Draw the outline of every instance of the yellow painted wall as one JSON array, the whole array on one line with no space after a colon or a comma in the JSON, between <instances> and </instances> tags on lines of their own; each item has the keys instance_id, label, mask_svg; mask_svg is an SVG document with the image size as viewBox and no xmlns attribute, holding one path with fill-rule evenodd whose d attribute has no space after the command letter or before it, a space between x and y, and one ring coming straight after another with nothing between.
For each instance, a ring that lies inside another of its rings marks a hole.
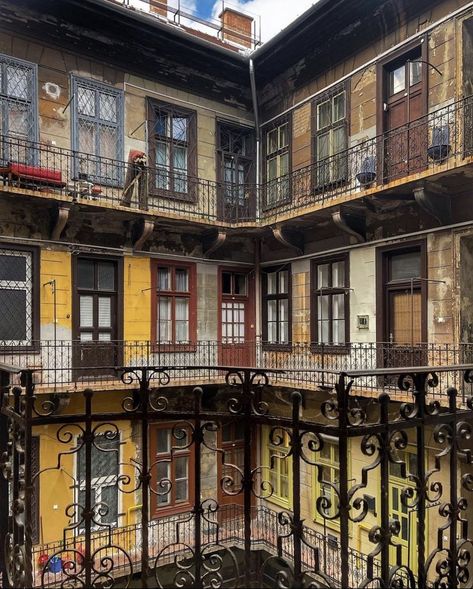
<instances>
[{"instance_id":1,"label":"yellow painted wall","mask_svg":"<svg viewBox=\"0 0 473 589\"><path fill-rule=\"evenodd\" d=\"M146 341L151 340L151 258L126 256L123 261L124 277L124 337L125 341Z\"/></svg>"},{"instance_id":2,"label":"yellow painted wall","mask_svg":"<svg viewBox=\"0 0 473 589\"><path fill-rule=\"evenodd\" d=\"M57 326L68 330L72 330L72 298L71 253L63 251L57 251L42 249L40 256L40 299L41 310L40 314L41 322L41 326L52 326L54 318L54 302L53 289L51 285L45 284L54 279L56 282L56 300ZM49 330L45 335L48 339L52 337L52 330Z\"/></svg>"}]
</instances>

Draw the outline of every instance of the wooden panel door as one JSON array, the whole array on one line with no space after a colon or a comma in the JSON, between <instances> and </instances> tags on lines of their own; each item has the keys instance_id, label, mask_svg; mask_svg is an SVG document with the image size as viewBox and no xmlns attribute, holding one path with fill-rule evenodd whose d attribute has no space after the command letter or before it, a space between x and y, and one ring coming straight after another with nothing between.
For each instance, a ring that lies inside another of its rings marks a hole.
<instances>
[{"instance_id":1,"label":"wooden panel door","mask_svg":"<svg viewBox=\"0 0 473 589\"><path fill-rule=\"evenodd\" d=\"M114 367L120 364L120 345L118 341L119 314L118 295L119 281L118 262L102 259L84 258L77 258L74 275L74 333L73 364L75 371L75 378L88 377L109 374L114 374Z\"/></svg>"},{"instance_id":2,"label":"wooden panel door","mask_svg":"<svg viewBox=\"0 0 473 589\"><path fill-rule=\"evenodd\" d=\"M426 104L425 73L419 50L402 57L387 66L384 71L384 154L384 181L391 181L422 170L427 166L428 128L426 117Z\"/></svg>"},{"instance_id":3,"label":"wooden panel door","mask_svg":"<svg viewBox=\"0 0 473 589\"><path fill-rule=\"evenodd\" d=\"M246 271L221 268L219 272L219 342L219 363L224 366L250 366L255 363L255 337L254 314L254 278Z\"/></svg>"}]
</instances>

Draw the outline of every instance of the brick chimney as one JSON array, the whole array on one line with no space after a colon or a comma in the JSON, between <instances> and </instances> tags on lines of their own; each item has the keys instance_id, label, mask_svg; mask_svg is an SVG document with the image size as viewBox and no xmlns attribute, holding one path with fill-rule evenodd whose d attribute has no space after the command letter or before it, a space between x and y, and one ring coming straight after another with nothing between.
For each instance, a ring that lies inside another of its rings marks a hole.
<instances>
[{"instance_id":1,"label":"brick chimney","mask_svg":"<svg viewBox=\"0 0 473 589\"><path fill-rule=\"evenodd\" d=\"M150 10L151 13L157 14L164 17L165 18L167 18L167 12L168 1L166 0L149 0Z\"/></svg>"},{"instance_id":2,"label":"brick chimney","mask_svg":"<svg viewBox=\"0 0 473 589\"><path fill-rule=\"evenodd\" d=\"M220 15L222 26L223 40L237 45L251 49L253 47L252 30L252 24L254 19L252 17L237 11L231 8L225 8ZM237 34L232 34L233 32Z\"/></svg>"}]
</instances>

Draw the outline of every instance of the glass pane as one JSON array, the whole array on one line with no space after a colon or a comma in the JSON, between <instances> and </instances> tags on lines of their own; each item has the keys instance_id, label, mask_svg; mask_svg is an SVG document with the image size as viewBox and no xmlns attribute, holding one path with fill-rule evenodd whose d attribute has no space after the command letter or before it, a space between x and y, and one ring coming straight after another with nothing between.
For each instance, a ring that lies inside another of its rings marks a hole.
<instances>
[{"instance_id":1,"label":"glass pane","mask_svg":"<svg viewBox=\"0 0 473 589\"><path fill-rule=\"evenodd\" d=\"M274 321L268 321L267 328L268 338L267 336L268 342L274 343L277 342L277 323L274 319Z\"/></svg>"},{"instance_id":2,"label":"glass pane","mask_svg":"<svg viewBox=\"0 0 473 589\"><path fill-rule=\"evenodd\" d=\"M117 131L115 127L111 127L100 125L98 130L99 134L99 155L104 158L113 159L117 157ZM108 167L105 161L102 174L105 180L109 174L107 167Z\"/></svg>"},{"instance_id":3,"label":"glass pane","mask_svg":"<svg viewBox=\"0 0 473 589\"><path fill-rule=\"evenodd\" d=\"M98 262L97 266L98 290L115 290L115 264L110 262Z\"/></svg>"},{"instance_id":4,"label":"glass pane","mask_svg":"<svg viewBox=\"0 0 473 589\"><path fill-rule=\"evenodd\" d=\"M276 320L277 316L276 313L276 309L277 301L275 300L270 300L268 301L267 302L267 317L269 322L277 321Z\"/></svg>"},{"instance_id":5,"label":"glass pane","mask_svg":"<svg viewBox=\"0 0 473 589\"><path fill-rule=\"evenodd\" d=\"M169 163L168 152L168 147L166 143L162 142L157 142L156 147L156 163L158 167L168 167Z\"/></svg>"},{"instance_id":6,"label":"glass pane","mask_svg":"<svg viewBox=\"0 0 473 589\"><path fill-rule=\"evenodd\" d=\"M95 115L95 92L93 89L82 87L77 87L77 109L79 113L87 116L94 117Z\"/></svg>"},{"instance_id":7,"label":"glass pane","mask_svg":"<svg viewBox=\"0 0 473 589\"><path fill-rule=\"evenodd\" d=\"M280 156L280 171L279 176L284 176L289 173L289 155L290 154L286 153Z\"/></svg>"},{"instance_id":8,"label":"glass pane","mask_svg":"<svg viewBox=\"0 0 473 589\"><path fill-rule=\"evenodd\" d=\"M22 282L26 280L26 256L9 255L3 254L0 257L0 281L18 281Z\"/></svg>"},{"instance_id":9,"label":"glass pane","mask_svg":"<svg viewBox=\"0 0 473 589\"><path fill-rule=\"evenodd\" d=\"M389 83L390 95L393 95L404 90L406 85L405 76L405 63L403 65L394 70L390 72L389 77Z\"/></svg>"},{"instance_id":10,"label":"glass pane","mask_svg":"<svg viewBox=\"0 0 473 589\"><path fill-rule=\"evenodd\" d=\"M333 319L344 319L345 315L345 294L337 294L332 296L332 311Z\"/></svg>"},{"instance_id":11,"label":"glass pane","mask_svg":"<svg viewBox=\"0 0 473 589\"><path fill-rule=\"evenodd\" d=\"M107 121L116 122L117 120L117 97L105 93L99 92L99 117L103 120Z\"/></svg>"},{"instance_id":12,"label":"glass pane","mask_svg":"<svg viewBox=\"0 0 473 589\"><path fill-rule=\"evenodd\" d=\"M329 285L329 264L321 264L323 265L318 265L317 270L317 287L318 289L326 287L330 286Z\"/></svg>"},{"instance_id":13,"label":"glass pane","mask_svg":"<svg viewBox=\"0 0 473 589\"><path fill-rule=\"evenodd\" d=\"M332 329L333 333L333 344L345 344L345 322L343 318L338 320L334 320Z\"/></svg>"},{"instance_id":14,"label":"glass pane","mask_svg":"<svg viewBox=\"0 0 473 589\"><path fill-rule=\"evenodd\" d=\"M107 332L103 332L98 334L98 340L101 341L111 341L111 334Z\"/></svg>"},{"instance_id":15,"label":"glass pane","mask_svg":"<svg viewBox=\"0 0 473 589\"><path fill-rule=\"evenodd\" d=\"M99 297L98 304L98 327L107 328L111 327L111 297Z\"/></svg>"},{"instance_id":16,"label":"glass pane","mask_svg":"<svg viewBox=\"0 0 473 589\"><path fill-rule=\"evenodd\" d=\"M105 523L111 525L116 523L118 518L118 492L116 486L106 486L101 488L101 502L106 504L108 508L108 513L101 518L102 523Z\"/></svg>"},{"instance_id":17,"label":"glass pane","mask_svg":"<svg viewBox=\"0 0 473 589\"><path fill-rule=\"evenodd\" d=\"M345 92L342 92L333 98L333 115L332 122L334 123L339 121L345 118Z\"/></svg>"},{"instance_id":18,"label":"glass pane","mask_svg":"<svg viewBox=\"0 0 473 589\"><path fill-rule=\"evenodd\" d=\"M279 301L279 321L286 322L288 321L288 301L289 300L285 299Z\"/></svg>"},{"instance_id":19,"label":"glass pane","mask_svg":"<svg viewBox=\"0 0 473 589\"><path fill-rule=\"evenodd\" d=\"M80 296L80 327L88 328L93 327L93 296Z\"/></svg>"},{"instance_id":20,"label":"glass pane","mask_svg":"<svg viewBox=\"0 0 473 589\"><path fill-rule=\"evenodd\" d=\"M234 294L241 295L245 295L246 293L246 275L242 274L235 274L234 277Z\"/></svg>"},{"instance_id":21,"label":"glass pane","mask_svg":"<svg viewBox=\"0 0 473 589\"><path fill-rule=\"evenodd\" d=\"M28 337L27 332L31 330L27 328L31 321L31 317L27 317L27 294L25 290L15 290L0 288L0 340L7 341L25 341Z\"/></svg>"},{"instance_id":22,"label":"glass pane","mask_svg":"<svg viewBox=\"0 0 473 589\"><path fill-rule=\"evenodd\" d=\"M176 493L175 498L176 498L176 502L182 502L187 500L188 496L188 481L186 480L178 480L175 484Z\"/></svg>"},{"instance_id":23,"label":"glass pane","mask_svg":"<svg viewBox=\"0 0 473 589\"><path fill-rule=\"evenodd\" d=\"M232 433L232 425L230 424L223 424L222 427L222 440L223 442L227 442L232 441L233 436Z\"/></svg>"},{"instance_id":24,"label":"glass pane","mask_svg":"<svg viewBox=\"0 0 473 589\"><path fill-rule=\"evenodd\" d=\"M158 270L157 282L158 280L157 289L163 291L167 291L171 290L171 272L169 268L159 267Z\"/></svg>"},{"instance_id":25,"label":"glass pane","mask_svg":"<svg viewBox=\"0 0 473 589\"><path fill-rule=\"evenodd\" d=\"M189 300L186 298L176 298L176 341L189 341Z\"/></svg>"},{"instance_id":26,"label":"glass pane","mask_svg":"<svg viewBox=\"0 0 473 589\"><path fill-rule=\"evenodd\" d=\"M189 271L186 269L176 269L175 276L176 281L175 290L181 292L188 292L189 288Z\"/></svg>"},{"instance_id":27,"label":"glass pane","mask_svg":"<svg viewBox=\"0 0 473 589\"><path fill-rule=\"evenodd\" d=\"M160 297L158 301L158 340L161 342L167 342L171 341L172 337L171 312L171 299L167 297Z\"/></svg>"},{"instance_id":28,"label":"glass pane","mask_svg":"<svg viewBox=\"0 0 473 589\"><path fill-rule=\"evenodd\" d=\"M329 317L329 302L330 296L328 295L318 296L318 318L319 320L328 319Z\"/></svg>"},{"instance_id":29,"label":"glass pane","mask_svg":"<svg viewBox=\"0 0 473 589\"><path fill-rule=\"evenodd\" d=\"M171 442L173 447L180 448L185 447L188 443L188 436L187 431L183 428L176 428L174 431Z\"/></svg>"},{"instance_id":30,"label":"glass pane","mask_svg":"<svg viewBox=\"0 0 473 589\"><path fill-rule=\"evenodd\" d=\"M93 341L93 333L89 332L81 332L80 335L80 341L82 342Z\"/></svg>"},{"instance_id":31,"label":"glass pane","mask_svg":"<svg viewBox=\"0 0 473 589\"><path fill-rule=\"evenodd\" d=\"M331 109L331 102L332 101L328 100L321 103L317 106L317 126L319 130L331 125L332 120Z\"/></svg>"},{"instance_id":32,"label":"glass pane","mask_svg":"<svg viewBox=\"0 0 473 589\"><path fill-rule=\"evenodd\" d=\"M288 271L283 271L279 272L279 294L287 294L288 292Z\"/></svg>"},{"instance_id":33,"label":"glass pane","mask_svg":"<svg viewBox=\"0 0 473 589\"><path fill-rule=\"evenodd\" d=\"M332 287L345 287L345 264L343 261L339 261L332 264Z\"/></svg>"},{"instance_id":34,"label":"glass pane","mask_svg":"<svg viewBox=\"0 0 473 589\"><path fill-rule=\"evenodd\" d=\"M322 320L324 321L319 320L318 323L318 341L321 343L329 343L329 321L327 320Z\"/></svg>"},{"instance_id":35,"label":"glass pane","mask_svg":"<svg viewBox=\"0 0 473 589\"><path fill-rule=\"evenodd\" d=\"M288 328L289 325L287 321L283 322L280 322L280 343L288 343L289 341Z\"/></svg>"},{"instance_id":36,"label":"glass pane","mask_svg":"<svg viewBox=\"0 0 473 589\"><path fill-rule=\"evenodd\" d=\"M289 142L288 139L288 124L286 123L282 125L281 124L279 131L280 131L279 136L279 149L281 149L287 146Z\"/></svg>"},{"instance_id":37,"label":"glass pane","mask_svg":"<svg viewBox=\"0 0 473 589\"><path fill-rule=\"evenodd\" d=\"M273 180L278 177L277 158L273 158L267 161L267 179L269 180Z\"/></svg>"},{"instance_id":38,"label":"glass pane","mask_svg":"<svg viewBox=\"0 0 473 589\"><path fill-rule=\"evenodd\" d=\"M87 154L95 154L96 150L95 129L95 124L81 121L79 123L79 151L83 152ZM87 160L84 159L84 165Z\"/></svg>"},{"instance_id":39,"label":"glass pane","mask_svg":"<svg viewBox=\"0 0 473 589\"><path fill-rule=\"evenodd\" d=\"M188 472L188 458L183 456L180 456L175 459L175 473L176 479L180 479L187 478Z\"/></svg>"},{"instance_id":40,"label":"glass pane","mask_svg":"<svg viewBox=\"0 0 473 589\"><path fill-rule=\"evenodd\" d=\"M421 275L421 256L419 251L409 252L410 253L392 254L390 262L390 280L403 280L413 278L419 278Z\"/></svg>"},{"instance_id":41,"label":"glass pane","mask_svg":"<svg viewBox=\"0 0 473 589\"><path fill-rule=\"evenodd\" d=\"M227 294L232 294L231 283L231 274L223 271L222 276L222 293Z\"/></svg>"},{"instance_id":42,"label":"glass pane","mask_svg":"<svg viewBox=\"0 0 473 589\"><path fill-rule=\"evenodd\" d=\"M181 147L174 147L173 152L173 165L176 170L187 171L187 148Z\"/></svg>"},{"instance_id":43,"label":"glass pane","mask_svg":"<svg viewBox=\"0 0 473 589\"><path fill-rule=\"evenodd\" d=\"M278 273L274 272L272 273L268 273L267 276L267 293L268 295L277 293L277 274Z\"/></svg>"},{"instance_id":44,"label":"glass pane","mask_svg":"<svg viewBox=\"0 0 473 589\"><path fill-rule=\"evenodd\" d=\"M182 141L187 141L187 131L188 121L187 117L175 116L174 115L172 123L173 126L172 131L172 137L177 140Z\"/></svg>"},{"instance_id":45,"label":"glass pane","mask_svg":"<svg viewBox=\"0 0 473 589\"><path fill-rule=\"evenodd\" d=\"M78 259L78 263L77 284L78 288L85 289L94 289L94 262L91 260Z\"/></svg>"},{"instance_id":46,"label":"glass pane","mask_svg":"<svg viewBox=\"0 0 473 589\"><path fill-rule=\"evenodd\" d=\"M8 96L25 100L29 99L28 82L29 74L28 76L29 71L21 66L7 66L6 70L7 86L7 94Z\"/></svg>"},{"instance_id":47,"label":"glass pane","mask_svg":"<svg viewBox=\"0 0 473 589\"><path fill-rule=\"evenodd\" d=\"M331 149L330 140L331 134L329 132L318 136L317 139L317 160L319 161L325 159L331 155Z\"/></svg>"},{"instance_id":48,"label":"glass pane","mask_svg":"<svg viewBox=\"0 0 473 589\"><path fill-rule=\"evenodd\" d=\"M169 135L168 120L168 116L165 114L157 114L154 129L155 133L164 137L168 137Z\"/></svg>"},{"instance_id":49,"label":"glass pane","mask_svg":"<svg viewBox=\"0 0 473 589\"><path fill-rule=\"evenodd\" d=\"M332 155L340 153L347 148L346 131L345 127L343 126L333 130L333 136Z\"/></svg>"},{"instance_id":50,"label":"glass pane","mask_svg":"<svg viewBox=\"0 0 473 589\"><path fill-rule=\"evenodd\" d=\"M170 440L171 430L167 428L157 428L157 453L170 453Z\"/></svg>"},{"instance_id":51,"label":"glass pane","mask_svg":"<svg viewBox=\"0 0 473 589\"><path fill-rule=\"evenodd\" d=\"M416 84L420 82L422 78L422 64L418 61L414 61L410 63L410 84L411 86Z\"/></svg>"},{"instance_id":52,"label":"glass pane","mask_svg":"<svg viewBox=\"0 0 473 589\"><path fill-rule=\"evenodd\" d=\"M273 129L268 133L267 140L267 154L271 154L277 151L278 149L278 129Z\"/></svg>"}]
</instances>

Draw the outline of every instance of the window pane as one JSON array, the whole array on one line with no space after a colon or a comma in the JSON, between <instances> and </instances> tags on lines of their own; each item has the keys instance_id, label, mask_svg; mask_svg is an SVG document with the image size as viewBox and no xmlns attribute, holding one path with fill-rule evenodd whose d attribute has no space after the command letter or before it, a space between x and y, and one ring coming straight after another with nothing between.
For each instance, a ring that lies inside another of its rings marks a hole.
<instances>
[{"instance_id":1,"label":"window pane","mask_svg":"<svg viewBox=\"0 0 473 589\"><path fill-rule=\"evenodd\" d=\"M332 101L328 100L321 103L317 106L317 118L318 122L317 126L319 130L331 125L332 120L331 111L331 102Z\"/></svg>"},{"instance_id":2,"label":"window pane","mask_svg":"<svg viewBox=\"0 0 473 589\"><path fill-rule=\"evenodd\" d=\"M97 265L98 289L101 290L115 290L115 264L110 262L99 262Z\"/></svg>"},{"instance_id":3,"label":"window pane","mask_svg":"<svg viewBox=\"0 0 473 589\"><path fill-rule=\"evenodd\" d=\"M277 158L273 158L267 161L267 172L268 180L272 180L278 177L277 160Z\"/></svg>"},{"instance_id":4,"label":"window pane","mask_svg":"<svg viewBox=\"0 0 473 589\"><path fill-rule=\"evenodd\" d=\"M167 291L171 290L170 282L171 284L170 268L160 267L158 269L158 280L157 289L163 291Z\"/></svg>"},{"instance_id":5,"label":"window pane","mask_svg":"<svg viewBox=\"0 0 473 589\"><path fill-rule=\"evenodd\" d=\"M108 508L108 513L101 518L102 523L111 525L116 523L118 518L118 491L116 486L106 486L101 488L101 502L106 504Z\"/></svg>"},{"instance_id":6,"label":"window pane","mask_svg":"<svg viewBox=\"0 0 473 589\"><path fill-rule=\"evenodd\" d=\"M28 339L27 331L31 331L26 327L31 325L31 316L27 317L27 294L25 290L13 290L6 288L0 288L0 340L7 341L24 341Z\"/></svg>"},{"instance_id":7,"label":"window pane","mask_svg":"<svg viewBox=\"0 0 473 589\"><path fill-rule=\"evenodd\" d=\"M99 297L98 304L98 327L107 328L111 327L111 297Z\"/></svg>"},{"instance_id":8,"label":"window pane","mask_svg":"<svg viewBox=\"0 0 473 589\"><path fill-rule=\"evenodd\" d=\"M88 328L93 327L93 296L80 296L80 327Z\"/></svg>"},{"instance_id":9,"label":"window pane","mask_svg":"<svg viewBox=\"0 0 473 589\"><path fill-rule=\"evenodd\" d=\"M189 271L186 269L176 269L175 273L175 277L176 281L175 290L181 292L188 292L189 288Z\"/></svg>"},{"instance_id":10,"label":"window pane","mask_svg":"<svg viewBox=\"0 0 473 589\"><path fill-rule=\"evenodd\" d=\"M117 122L117 97L101 92L99 94L99 117L103 120L113 122Z\"/></svg>"},{"instance_id":11,"label":"window pane","mask_svg":"<svg viewBox=\"0 0 473 589\"><path fill-rule=\"evenodd\" d=\"M279 321L286 322L288 321L288 301L289 300L285 299L279 301Z\"/></svg>"},{"instance_id":12,"label":"window pane","mask_svg":"<svg viewBox=\"0 0 473 589\"><path fill-rule=\"evenodd\" d=\"M171 430L167 428L157 428L157 453L170 453L170 440Z\"/></svg>"},{"instance_id":13,"label":"window pane","mask_svg":"<svg viewBox=\"0 0 473 589\"><path fill-rule=\"evenodd\" d=\"M414 252L395 254L391 255L390 274L390 280L403 280L413 278L419 278L421 275L421 256L419 251L414 251Z\"/></svg>"},{"instance_id":14,"label":"window pane","mask_svg":"<svg viewBox=\"0 0 473 589\"><path fill-rule=\"evenodd\" d=\"M176 493L176 502L182 502L187 500L188 498L188 481L186 480L178 480L180 481L176 481L175 485Z\"/></svg>"},{"instance_id":15,"label":"window pane","mask_svg":"<svg viewBox=\"0 0 473 589\"><path fill-rule=\"evenodd\" d=\"M392 95L402 91L405 89L405 63L390 73L389 77L390 91L390 95Z\"/></svg>"},{"instance_id":16,"label":"window pane","mask_svg":"<svg viewBox=\"0 0 473 589\"><path fill-rule=\"evenodd\" d=\"M185 447L188 443L188 434L186 430L187 429L176 428L174 431L172 438L172 446L177 448L181 448Z\"/></svg>"},{"instance_id":17,"label":"window pane","mask_svg":"<svg viewBox=\"0 0 473 589\"><path fill-rule=\"evenodd\" d=\"M160 297L158 301L158 340L161 342L167 342L171 341L172 337L171 314L171 300L167 297Z\"/></svg>"},{"instance_id":18,"label":"window pane","mask_svg":"<svg viewBox=\"0 0 473 589\"><path fill-rule=\"evenodd\" d=\"M333 98L333 117L332 122L334 123L339 121L345 118L345 92L342 92Z\"/></svg>"},{"instance_id":19,"label":"window pane","mask_svg":"<svg viewBox=\"0 0 473 589\"><path fill-rule=\"evenodd\" d=\"M282 149L287 146L288 146L289 141L288 136L288 124L286 123L282 125L281 124L279 131L279 148Z\"/></svg>"},{"instance_id":20,"label":"window pane","mask_svg":"<svg viewBox=\"0 0 473 589\"><path fill-rule=\"evenodd\" d=\"M187 478L188 472L187 473L188 470L187 465L188 461L187 457L180 456L175 459L175 473L176 479L178 479Z\"/></svg>"},{"instance_id":21,"label":"window pane","mask_svg":"<svg viewBox=\"0 0 473 589\"><path fill-rule=\"evenodd\" d=\"M98 334L98 341L111 341L111 333L107 332L103 332Z\"/></svg>"},{"instance_id":22,"label":"window pane","mask_svg":"<svg viewBox=\"0 0 473 589\"><path fill-rule=\"evenodd\" d=\"M173 116L173 122L172 135L175 140L183 141L187 141L187 134L188 118L179 116Z\"/></svg>"},{"instance_id":23,"label":"window pane","mask_svg":"<svg viewBox=\"0 0 473 589\"><path fill-rule=\"evenodd\" d=\"M167 115L163 114L157 114L154 129L155 133L164 137L168 137L169 135L168 119Z\"/></svg>"},{"instance_id":24,"label":"window pane","mask_svg":"<svg viewBox=\"0 0 473 589\"><path fill-rule=\"evenodd\" d=\"M422 64L418 61L414 61L410 63L410 84L411 86L416 84L420 82L422 78Z\"/></svg>"},{"instance_id":25,"label":"window pane","mask_svg":"<svg viewBox=\"0 0 473 589\"><path fill-rule=\"evenodd\" d=\"M333 138L332 155L338 154L346 149L347 145L346 134L346 130L344 126L338 128L333 130Z\"/></svg>"},{"instance_id":26,"label":"window pane","mask_svg":"<svg viewBox=\"0 0 473 589\"><path fill-rule=\"evenodd\" d=\"M20 66L7 66L6 70L7 84L7 92L8 96L25 100L29 98L28 84L29 70Z\"/></svg>"},{"instance_id":27,"label":"window pane","mask_svg":"<svg viewBox=\"0 0 473 589\"><path fill-rule=\"evenodd\" d=\"M78 269L77 284L78 288L85 289L94 289L94 262L91 260L78 259Z\"/></svg>"},{"instance_id":28,"label":"window pane","mask_svg":"<svg viewBox=\"0 0 473 589\"><path fill-rule=\"evenodd\" d=\"M288 271L283 271L279 272L279 294L287 294L288 292Z\"/></svg>"},{"instance_id":29,"label":"window pane","mask_svg":"<svg viewBox=\"0 0 473 589\"><path fill-rule=\"evenodd\" d=\"M271 322L276 321L277 315L276 317L277 301L275 300L268 300L267 303L267 313L268 321Z\"/></svg>"},{"instance_id":30,"label":"window pane","mask_svg":"<svg viewBox=\"0 0 473 589\"><path fill-rule=\"evenodd\" d=\"M287 343L289 342L288 327L289 325L287 321L285 322L281 322L280 325L280 343Z\"/></svg>"},{"instance_id":31,"label":"window pane","mask_svg":"<svg viewBox=\"0 0 473 589\"><path fill-rule=\"evenodd\" d=\"M278 150L278 129L273 129L268 133L267 142L267 150L268 154L271 154Z\"/></svg>"},{"instance_id":32,"label":"window pane","mask_svg":"<svg viewBox=\"0 0 473 589\"><path fill-rule=\"evenodd\" d=\"M278 273L274 272L272 273L268 273L267 276L267 293L268 295L277 293L277 274Z\"/></svg>"},{"instance_id":33,"label":"window pane","mask_svg":"<svg viewBox=\"0 0 473 589\"><path fill-rule=\"evenodd\" d=\"M336 294L338 295L333 295L332 300L332 313L333 319L344 319L345 315L345 306L344 302L345 296L344 294Z\"/></svg>"},{"instance_id":34,"label":"window pane","mask_svg":"<svg viewBox=\"0 0 473 589\"><path fill-rule=\"evenodd\" d=\"M81 332L80 335L80 341L82 342L93 341L93 333L89 332Z\"/></svg>"},{"instance_id":35,"label":"window pane","mask_svg":"<svg viewBox=\"0 0 473 589\"><path fill-rule=\"evenodd\" d=\"M187 170L187 148L179 147L174 147L173 152L173 165L176 170L185 171Z\"/></svg>"},{"instance_id":36,"label":"window pane","mask_svg":"<svg viewBox=\"0 0 473 589\"><path fill-rule=\"evenodd\" d=\"M156 165L159 167L168 167L169 163L168 152L168 147L166 143L162 142L157 142L156 147Z\"/></svg>"},{"instance_id":37,"label":"window pane","mask_svg":"<svg viewBox=\"0 0 473 589\"><path fill-rule=\"evenodd\" d=\"M342 319L338 320L333 320L333 344L341 344L345 343L345 321Z\"/></svg>"},{"instance_id":38,"label":"window pane","mask_svg":"<svg viewBox=\"0 0 473 589\"><path fill-rule=\"evenodd\" d=\"M284 176L289 173L289 155L290 154L286 153L280 156L280 176Z\"/></svg>"},{"instance_id":39,"label":"window pane","mask_svg":"<svg viewBox=\"0 0 473 589\"><path fill-rule=\"evenodd\" d=\"M227 294L232 294L231 283L231 274L223 271L222 276L222 293Z\"/></svg>"},{"instance_id":40,"label":"window pane","mask_svg":"<svg viewBox=\"0 0 473 589\"><path fill-rule=\"evenodd\" d=\"M176 298L176 341L189 341L189 299L185 298Z\"/></svg>"},{"instance_id":41,"label":"window pane","mask_svg":"<svg viewBox=\"0 0 473 589\"><path fill-rule=\"evenodd\" d=\"M246 293L246 275L242 274L235 274L234 277L234 294L241 295L245 295Z\"/></svg>"},{"instance_id":42,"label":"window pane","mask_svg":"<svg viewBox=\"0 0 473 589\"><path fill-rule=\"evenodd\" d=\"M339 261L332 264L332 287L345 287L345 264L343 261Z\"/></svg>"},{"instance_id":43,"label":"window pane","mask_svg":"<svg viewBox=\"0 0 473 589\"><path fill-rule=\"evenodd\" d=\"M13 252L12 255L8 254L4 254L0 255L0 281L19 281L23 282L26 281L26 257L24 256L13 255Z\"/></svg>"},{"instance_id":44,"label":"window pane","mask_svg":"<svg viewBox=\"0 0 473 589\"><path fill-rule=\"evenodd\" d=\"M329 264L323 264L317 266L317 285L318 289L329 286Z\"/></svg>"},{"instance_id":45,"label":"window pane","mask_svg":"<svg viewBox=\"0 0 473 589\"><path fill-rule=\"evenodd\" d=\"M329 301L330 297L329 295L325 295L323 296L319 296L318 299L318 319L321 320L328 319L329 317Z\"/></svg>"},{"instance_id":46,"label":"window pane","mask_svg":"<svg viewBox=\"0 0 473 589\"><path fill-rule=\"evenodd\" d=\"M95 91L89 88L79 86L77 89L77 109L79 113L91 117L95 116Z\"/></svg>"},{"instance_id":47,"label":"window pane","mask_svg":"<svg viewBox=\"0 0 473 589\"><path fill-rule=\"evenodd\" d=\"M331 149L330 140L331 134L329 132L318 136L317 139L317 158L319 161L325 159L331 155Z\"/></svg>"}]
</instances>

